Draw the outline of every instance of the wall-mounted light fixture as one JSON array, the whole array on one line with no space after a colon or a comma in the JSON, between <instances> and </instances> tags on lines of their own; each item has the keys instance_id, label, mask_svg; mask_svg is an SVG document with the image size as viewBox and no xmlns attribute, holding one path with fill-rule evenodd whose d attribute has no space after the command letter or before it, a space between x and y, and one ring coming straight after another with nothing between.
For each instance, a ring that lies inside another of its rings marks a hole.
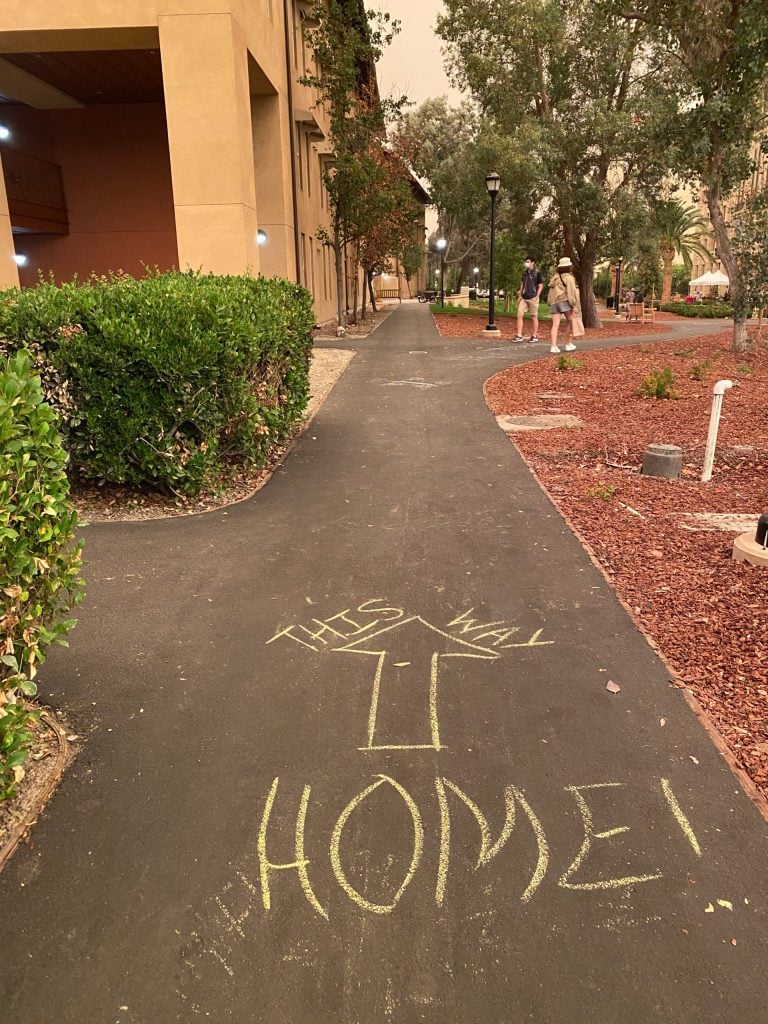
<instances>
[{"instance_id":1,"label":"wall-mounted light fixture","mask_svg":"<svg viewBox=\"0 0 768 1024\"><path fill-rule=\"evenodd\" d=\"M14 256L14 261L18 267L25 267L28 263L28 255L21 253L15 253Z\"/></svg>"},{"instance_id":2,"label":"wall-mounted light fixture","mask_svg":"<svg viewBox=\"0 0 768 1024\"><path fill-rule=\"evenodd\" d=\"M11 131L5 124L0 124L0 141L5 141L11 138Z\"/></svg>"},{"instance_id":3,"label":"wall-mounted light fixture","mask_svg":"<svg viewBox=\"0 0 768 1024\"><path fill-rule=\"evenodd\" d=\"M268 241L268 237L267 233L263 230L259 229L257 233L257 243L260 247L266 245Z\"/></svg>"}]
</instances>

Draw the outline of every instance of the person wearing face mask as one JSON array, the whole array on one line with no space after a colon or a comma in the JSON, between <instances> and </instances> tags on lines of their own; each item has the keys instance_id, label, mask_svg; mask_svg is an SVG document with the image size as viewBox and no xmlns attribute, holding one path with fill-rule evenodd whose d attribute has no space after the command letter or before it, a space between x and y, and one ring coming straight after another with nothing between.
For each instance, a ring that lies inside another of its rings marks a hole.
<instances>
[{"instance_id":1,"label":"person wearing face mask","mask_svg":"<svg viewBox=\"0 0 768 1024\"><path fill-rule=\"evenodd\" d=\"M524 266L525 267L520 287L518 293L517 336L512 340L516 343L523 342L523 320L525 312L529 312L532 319L532 335L526 340L533 344L539 342L538 333L539 324L538 315L539 302L543 287L543 278L534 261L531 257L527 257Z\"/></svg>"}]
</instances>

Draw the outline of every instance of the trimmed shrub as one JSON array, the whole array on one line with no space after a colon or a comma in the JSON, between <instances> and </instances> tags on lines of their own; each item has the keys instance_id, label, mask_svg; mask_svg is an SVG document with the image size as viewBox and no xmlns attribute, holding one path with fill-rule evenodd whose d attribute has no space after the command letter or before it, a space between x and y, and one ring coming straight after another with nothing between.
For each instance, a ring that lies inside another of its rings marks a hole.
<instances>
[{"instance_id":1,"label":"trimmed shrub","mask_svg":"<svg viewBox=\"0 0 768 1024\"><path fill-rule=\"evenodd\" d=\"M0 296L0 332L22 342L37 335L45 347L47 356L67 379L77 414L71 419L68 440L73 469L82 479L153 486L166 492L194 494L217 477L228 464L264 465L273 446L284 440L305 409L308 398L308 372L314 317L309 293L286 281L157 271L140 280L123 275L55 288L50 285Z\"/></svg>"},{"instance_id":2,"label":"trimmed shrub","mask_svg":"<svg viewBox=\"0 0 768 1024\"><path fill-rule=\"evenodd\" d=\"M0 801L15 796L14 785L20 780L32 735L29 727L37 715L26 706L25 698L36 694L35 675L51 644L62 643L75 621L62 619L82 598L81 551L74 538L78 518L69 499L69 486L65 472L66 456L56 426L56 415L44 400L41 384L28 353L20 350L13 358L0 360Z\"/></svg>"},{"instance_id":3,"label":"trimmed shrub","mask_svg":"<svg viewBox=\"0 0 768 1024\"><path fill-rule=\"evenodd\" d=\"M709 304L699 303L667 303L660 306L661 311L672 313L691 318L733 318L733 307L723 303L713 303Z\"/></svg>"},{"instance_id":4,"label":"trimmed shrub","mask_svg":"<svg viewBox=\"0 0 768 1024\"><path fill-rule=\"evenodd\" d=\"M639 393L642 397L658 399L672 399L677 397L674 374L670 367L666 367L662 370L654 369L644 378L639 389Z\"/></svg>"}]
</instances>

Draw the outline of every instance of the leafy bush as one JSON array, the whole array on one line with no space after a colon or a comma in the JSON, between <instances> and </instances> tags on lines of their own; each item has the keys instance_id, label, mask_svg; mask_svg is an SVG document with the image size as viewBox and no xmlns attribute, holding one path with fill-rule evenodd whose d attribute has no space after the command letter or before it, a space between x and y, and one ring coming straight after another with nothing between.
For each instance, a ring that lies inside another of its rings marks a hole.
<instances>
[{"instance_id":1,"label":"leafy bush","mask_svg":"<svg viewBox=\"0 0 768 1024\"><path fill-rule=\"evenodd\" d=\"M713 303L709 304L699 303L667 303L660 306L661 311L672 313L691 318L733 318L733 306L723 303Z\"/></svg>"},{"instance_id":2,"label":"leafy bush","mask_svg":"<svg viewBox=\"0 0 768 1024\"><path fill-rule=\"evenodd\" d=\"M82 582L79 577L81 559L80 548L73 538L78 519L69 498L69 486L65 473L66 455L56 428L56 415L45 402L40 380L34 371L29 353L21 351L13 357L0 360L0 801L13 796L15 783L23 776L23 767L32 737L29 726L37 716L27 708L24 698L36 694L34 678L50 644L61 643L75 622L61 618L82 599Z\"/></svg>"},{"instance_id":3,"label":"leafy bush","mask_svg":"<svg viewBox=\"0 0 768 1024\"><path fill-rule=\"evenodd\" d=\"M264 464L272 447L284 439L304 410L308 397L308 370L314 320L309 293L287 281L157 271L140 280L123 275L59 287L47 284L22 292L7 292L0 296L0 332L20 342L39 336L47 355L69 383L77 414L70 420L68 443L74 471L84 479L153 486L165 491L195 494L228 464Z\"/></svg>"},{"instance_id":4,"label":"leafy bush","mask_svg":"<svg viewBox=\"0 0 768 1024\"><path fill-rule=\"evenodd\" d=\"M643 380L638 393L644 397L659 399L670 399L676 397L676 392L674 387L675 381L673 372L670 367L666 367L662 370L654 370Z\"/></svg>"},{"instance_id":5,"label":"leafy bush","mask_svg":"<svg viewBox=\"0 0 768 1024\"><path fill-rule=\"evenodd\" d=\"M577 370L581 368L583 364L579 359L570 355L560 355L556 361L555 369L562 372L572 370Z\"/></svg>"}]
</instances>

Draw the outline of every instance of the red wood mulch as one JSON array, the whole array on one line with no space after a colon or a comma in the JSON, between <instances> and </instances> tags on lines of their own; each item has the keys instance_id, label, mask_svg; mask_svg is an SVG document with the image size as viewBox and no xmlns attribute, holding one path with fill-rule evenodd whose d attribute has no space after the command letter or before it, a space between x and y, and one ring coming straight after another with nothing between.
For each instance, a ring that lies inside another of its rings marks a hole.
<instances>
[{"instance_id":1,"label":"red wood mulch","mask_svg":"<svg viewBox=\"0 0 768 1024\"><path fill-rule=\"evenodd\" d=\"M495 414L522 414L558 411L579 416L584 427L513 435L516 445L538 474L554 500L586 538L616 588L724 735L738 762L768 796L768 638L765 621L768 604L768 570L731 561L734 533L686 531L686 513L706 512L760 514L768 511L768 352L764 343L755 354L738 356L730 351L730 332L713 336L577 355L582 368L565 372L555 370L557 356L504 370L486 383L486 400ZM709 485L699 483L714 382L725 377L739 382L725 397L715 474ZM640 476L643 449L648 442L676 443L685 450L684 477L676 482ZM650 370L668 366L674 371L678 400L643 399L636 392ZM694 366L705 378L700 382L691 377ZM544 392L561 398L540 398Z\"/></svg>"},{"instance_id":2,"label":"red wood mulch","mask_svg":"<svg viewBox=\"0 0 768 1024\"><path fill-rule=\"evenodd\" d=\"M436 314L433 317L441 337L474 338L482 334L487 324L487 316ZM641 324L634 322L606 320L601 328L587 329L586 339L598 339L669 333L667 328L659 324ZM504 318L497 321L502 338L509 339L516 337L516 320ZM549 341L549 321L542 321L539 334L542 341ZM525 331L530 334L530 321L525 321ZM564 334L561 328L561 341Z\"/></svg>"}]
</instances>

